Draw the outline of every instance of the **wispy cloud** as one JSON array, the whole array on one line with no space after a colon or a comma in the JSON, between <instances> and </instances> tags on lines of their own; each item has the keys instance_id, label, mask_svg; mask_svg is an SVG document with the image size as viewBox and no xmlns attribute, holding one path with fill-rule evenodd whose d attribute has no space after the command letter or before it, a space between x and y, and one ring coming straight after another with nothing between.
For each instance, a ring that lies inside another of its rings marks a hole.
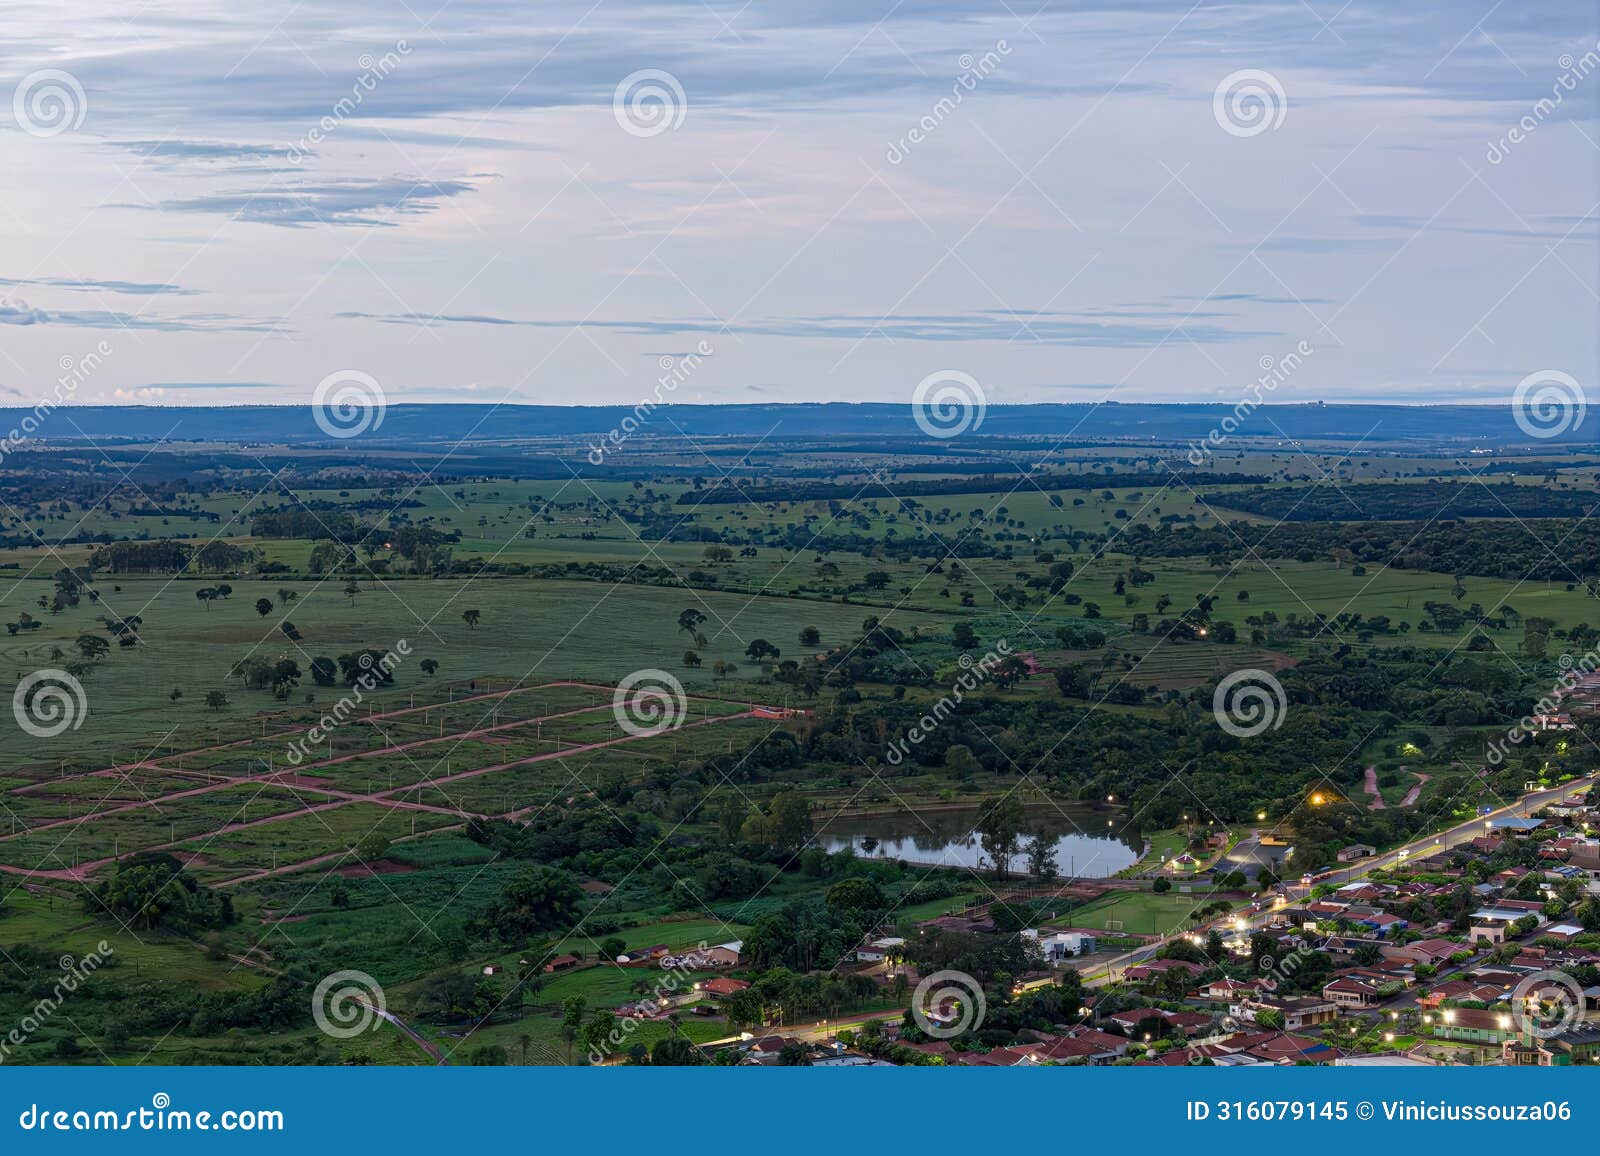
<instances>
[{"instance_id":1,"label":"wispy cloud","mask_svg":"<svg viewBox=\"0 0 1600 1156\"><path fill-rule=\"evenodd\" d=\"M427 214L438 208L442 200L474 190L472 181L456 179L436 180L391 177L374 179L356 178L274 185L253 190L232 191L161 202L154 207L167 212L222 214L257 223L290 227L304 227L316 224L338 225L393 226L399 217Z\"/></svg>"}]
</instances>

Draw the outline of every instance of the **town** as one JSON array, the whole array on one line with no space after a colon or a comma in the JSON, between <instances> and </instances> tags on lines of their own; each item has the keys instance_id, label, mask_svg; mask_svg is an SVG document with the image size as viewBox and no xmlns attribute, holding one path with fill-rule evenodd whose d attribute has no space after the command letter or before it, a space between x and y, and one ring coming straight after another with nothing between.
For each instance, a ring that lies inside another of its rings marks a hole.
<instances>
[{"instance_id":1,"label":"town","mask_svg":"<svg viewBox=\"0 0 1600 1156\"><path fill-rule=\"evenodd\" d=\"M619 1022L671 1020L685 1014L725 1020L743 1031L702 1046L711 1063L853 1067L938 1064L963 1066L1118 1065L1567 1066L1600 1063L1600 836L1600 790L1581 783L1539 795L1533 816L1501 815L1471 824L1482 831L1449 848L1395 853L1388 868L1355 867L1272 885L1235 913L1207 916L1133 950L1107 951L1105 930L1051 924L1002 932L1014 904L1049 914L1051 894L996 892L994 901L918 923L911 938L882 934L862 943L841 976L899 990L912 986L927 1001L909 1011L784 1026L763 1023L768 979L741 967L739 941L674 957L664 943L619 959L625 965L719 969L725 973L615 1008ZM1004 977L1002 990L964 975L958 988L946 977L925 995L913 959L927 958L922 941L941 941L942 951L983 957L985 940L1018 940L1027 969ZM1185 878L1183 891L1210 894L1188 863L1164 868ZM1360 864L1376 855L1372 847L1354 846L1339 859ZM1056 889L1061 898L1107 890L1079 885ZM594 1056L604 1062L627 1062L620 1052ZM569 955L556 966L579 966Z\"/></svg>"}]
</instances>

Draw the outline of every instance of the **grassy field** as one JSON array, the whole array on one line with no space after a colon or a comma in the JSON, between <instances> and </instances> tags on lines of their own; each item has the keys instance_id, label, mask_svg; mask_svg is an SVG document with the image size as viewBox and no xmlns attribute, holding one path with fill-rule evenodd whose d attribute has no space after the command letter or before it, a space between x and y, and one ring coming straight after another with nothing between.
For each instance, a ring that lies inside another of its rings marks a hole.
<instances>
[{"instance_id":1,"label":"grassy field","mask_svg":"<svg viewBox=\"0 0 1600 1156\"><path fill-rule=\"evenodd\" d=\"M430 656L442 663L438 677L581 678L611 682L644 667L665 668L693 692L715 693L711 663L721 660L738 664L734 685L759 673L743 652L748 641L762 637L790 649L801 626L816 625L825 641L840 642L856 632L867 611L852 605L585 582L412 580L364 586L354 600L342 594L343 582L237 582L232 597L204 610L194 597L198 581L124 580L93 609L87 604L45 620L45 627L24 639L8 638L3 652L15 681L34 669L62 661L53 651L68 651L80 633L99 631L98 614L143 614L145 643L131 651L114 649L85 684L88 712L80 727L55 737L46 749L12 728L0 735L0 757L12 765L45 753L52 759L93 754L133 761L166 741L201 742L222 724L283 708L268 692L244 690L229 672L243 657L294 658L304 671L316 655L334 656L366 645L387 651L404 638L413 652L395 673L396 690L382 697L403 706L406 692L431 686L417 664ZM681 655L694 643L677 628L678 613L691 605L708 615L700 670L684 669ZM48 584L30 581L18 584L0 604L0 613L13 615L29 606ZM252 605L285 585L299 589L299 599L263 618ZM319 710L331 706L343 690L313 687L307 678L293 696L296 704L311 693ZM891 620L945 632L947 623L908 611ZM207 692L221 689L228 695L228 707L216 712L203 706ZM468 607L482 612L481 626L471 630L460 616ZM303 637L293 644L278 629L286 616Z\"/></svg>"}]
</instances>

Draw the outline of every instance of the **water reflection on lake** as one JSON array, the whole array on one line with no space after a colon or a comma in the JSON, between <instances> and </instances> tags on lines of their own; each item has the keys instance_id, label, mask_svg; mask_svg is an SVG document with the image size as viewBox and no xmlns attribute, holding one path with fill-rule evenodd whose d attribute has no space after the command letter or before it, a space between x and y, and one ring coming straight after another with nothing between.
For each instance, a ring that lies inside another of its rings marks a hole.
<instances>
[{"instance_id":1,"label":"water reflection on lake","mask_svg":"<svg viewBox=\"0 0 1600 1156\"><path fill-rule=\"evenodd\" d=\"M966 808L839 818L818 823L817 843L831 852L850 846L861 856L904 860L920 864L974 867L989 865L975 829L978 809ZM1124 838L1115 834L1127 820L1123 812L1029 807L1024 831L1030 835L1038 830L1056 837L1057 872L1068 877L1097 878L1109 876L1133 864L1139 856L1138 835L1129 830Z\"/></svg>"}]
</instances>

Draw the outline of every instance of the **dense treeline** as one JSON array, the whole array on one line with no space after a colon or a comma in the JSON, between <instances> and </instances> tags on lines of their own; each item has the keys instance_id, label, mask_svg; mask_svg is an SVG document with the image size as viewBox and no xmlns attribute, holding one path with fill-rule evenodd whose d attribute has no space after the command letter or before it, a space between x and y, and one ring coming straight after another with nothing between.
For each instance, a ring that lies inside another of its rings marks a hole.
<instances>
[{"instance_id":1,"label":"dense treeline","mask_svg":"<svg viewBox=\"0 0 1600 1156\"><path fill-rule=\"evenodd\" d=\"M1583 582L1600 573L1600 524L1593 521L1542 521L1536 530L1513 519L1458 522L1232 523L1224 527L1185 527L1156 532L1142 525L1131 527L1119 545L1124 550L1147 558L1204 556L1224 563L1242 558L1289 559L1307 562L1338 557L1361 564L1518 580Z\"/></svg>"},{"instance_id":2,"label":"dense treeline","mask_svg":"<svg viewBox=\"0 0 1600 1156\"><path fill-rule=\"evenodd\" d=\"M1204 500L1212 505L1290 521L1426 521L1439 518L1563 518L1586 517L1600 501L1595 491L1561 490L1517 484L1509 480L1494 485L1432 481L1409 483L1370 482L1339 485L1330 484L1297 485L1204 493Z\"/></svg>"},{"instance_id":3,"label":"dense treeline","mask_svg":"<svg viewBox=\"0 0 1600 1156\"><path fill-rule=\"evenodd\" d=\"M984 493L1011 493L1026 476L1026 485L1043 491L1157 487L1188 479L1190 485L1264 485L1269 479L1261 475L1163 471L1071 474L1047 473L989 475L981 477L897 482L892 486L875 483L801 483L743 486L721 483L684 493L677 501L682 505L723 504L833 500L899 499L905 497Z\"/></svg>"}]
</instances>

